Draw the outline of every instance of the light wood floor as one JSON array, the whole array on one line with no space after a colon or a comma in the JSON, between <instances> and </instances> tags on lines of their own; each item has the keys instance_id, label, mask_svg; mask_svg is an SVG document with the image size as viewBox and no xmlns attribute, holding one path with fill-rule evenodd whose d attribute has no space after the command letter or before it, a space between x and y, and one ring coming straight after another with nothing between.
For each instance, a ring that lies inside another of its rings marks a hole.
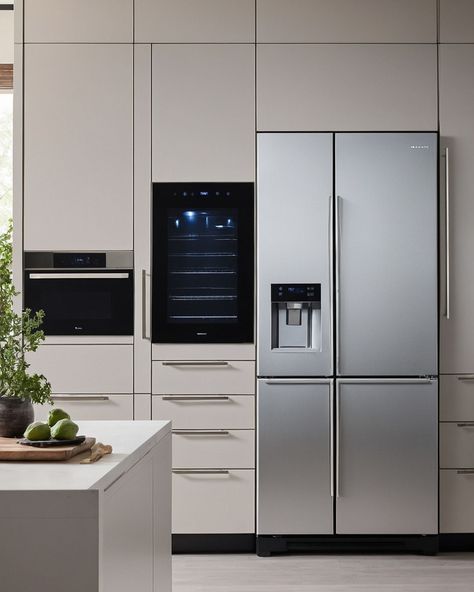
<instances>
[{"instance_id":1,"label":"light wood floor","mask_svg":"<svg viewBox=\"0 0 474 592\"><path fill-rule=\"evenodd\" d=\"M334 555L282 556L267 558L260 558L254 555L173 555L173 592L474 592L474 553L451 553L430 557L411 555Z\"/></svg>"}]
</instances>

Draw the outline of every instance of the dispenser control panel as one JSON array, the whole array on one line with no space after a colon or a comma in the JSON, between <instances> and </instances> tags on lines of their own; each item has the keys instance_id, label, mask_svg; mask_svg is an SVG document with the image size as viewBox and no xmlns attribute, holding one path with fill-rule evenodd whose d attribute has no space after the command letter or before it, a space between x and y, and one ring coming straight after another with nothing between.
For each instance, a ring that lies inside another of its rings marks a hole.
<instances>
[{"instance_id":1,"label":"dispenser control panel","mask_svg":"<svg viewBox=\"0 0 474 592\"><path fill-rule=\"evenodd\" d=\"M273 302L320 302L321 298L321 284L272 284L271 288L272 292L271 297Z\"/></svg>"}]
</instances>

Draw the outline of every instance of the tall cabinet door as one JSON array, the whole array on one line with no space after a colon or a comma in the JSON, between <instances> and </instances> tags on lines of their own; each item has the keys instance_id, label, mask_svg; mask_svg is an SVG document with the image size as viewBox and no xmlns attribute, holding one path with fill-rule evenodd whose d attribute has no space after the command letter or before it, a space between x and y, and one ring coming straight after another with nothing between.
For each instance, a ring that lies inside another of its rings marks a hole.
<instances>
[{"instance_id":1,"label":"tall cabinet door","mask_svg":"<svg viewBox=\"0 0 474 592\"><path fill-rule=\"evenodd\" d=\"M329 380L258 380L258 482L257 535L284 534L333 534L332 474L331 419L331 384Z\"/></svg>"},{"instance_id":2,"label":"tall cabinet door","mask_svg":"<svg viewBox=\"0 0 474 592\"><path fill-rule=\"evenodd\" d=\"M337 355L337 373L346 376L415 376L437 374L437 138L435 133L358 133L354 134L336 134L336 247L337 313L336 317Z\"/></svg>"},{"instance_id":3,"label":"tall cabinet door","mask_svg":"<svg viewBox=\"0 0 474 592\"><path fill-rule=\"evenodd\" d=\"M437 380L419 379L397 379L389 380L345 379L336 382L336 534L437 534L438 515L437 418Z\"/></svg>"},{"instance_id":4,"label":"tall cabinet door","mask_svg":"<svg viewBox=\"0 0 474 592\"><path fill-rule=\"evenodd\" d=\"M258 376L326 376L332 374L331 303L331 288L332 249L330 245L331 223L333 143L332 134L326 133L297 134L293 133L277 133L273 134L259 134L257 140L257 173L258 307ZM304 349L300 347L275 347L275 332L272 332L272 284L321 284L321 325L317 347Z\"/></svg>"},{"instance_id":5,"label":"tall cabinet door","mask_svg":"<svg viewBox=\"0 0 474 592\"><path fill-rule=\"evenodd\" d=\"M448 158L441 158L442 176L442 210L446 209L446 199L448 195L448 217L443 216L441 227L442 240L441 275L441 318L440 369L442 373L472 373L474 369L474 279L472 275L472 254L474 250L474 202L473 198L474 172L472 164L474 160L474 45L440 45L440 122L442 155ZM449 220L449 242L446 235L446 225ZM445 173L446 164L449 169L447 181Z\"/></svg>"}]
</instances>

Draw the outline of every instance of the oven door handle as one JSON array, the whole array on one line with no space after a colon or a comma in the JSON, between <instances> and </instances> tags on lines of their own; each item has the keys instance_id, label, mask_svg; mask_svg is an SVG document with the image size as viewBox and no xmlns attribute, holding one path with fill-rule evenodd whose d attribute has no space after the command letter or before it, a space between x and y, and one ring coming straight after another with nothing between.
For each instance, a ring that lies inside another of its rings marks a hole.
<instances>
[{"instance_id":1,"label":"oven door handle","mask_svg":"<svg viewBox=\"0 0 474 592\"><path fill-rule=\"evenodd\" d=\"M130 274L126 272L114 273L94 273L88 272L90 273L29 273L28 276L30 280L42 280L65 279L78 279L82 280L95 279L104 279L108 280L115 279L129 279Z\"/></svg>"}]
</instances>

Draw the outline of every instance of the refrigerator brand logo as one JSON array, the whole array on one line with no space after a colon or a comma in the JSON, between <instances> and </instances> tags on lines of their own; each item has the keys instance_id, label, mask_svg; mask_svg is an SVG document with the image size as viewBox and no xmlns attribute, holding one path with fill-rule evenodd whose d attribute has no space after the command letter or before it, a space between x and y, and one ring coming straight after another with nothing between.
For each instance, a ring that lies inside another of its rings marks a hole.
<instances>
[{"instance_id":1,"label":"refrigerator brand logo","mask_svg":"<svg viewBox=\"0 0 474 592\"><path fill-rule=\"evenodd\" d=\"M413 149L425 149L423 150L429 149L429 146L427 145L411 145L410 148Z\"/></svg>"}]
</instances>

